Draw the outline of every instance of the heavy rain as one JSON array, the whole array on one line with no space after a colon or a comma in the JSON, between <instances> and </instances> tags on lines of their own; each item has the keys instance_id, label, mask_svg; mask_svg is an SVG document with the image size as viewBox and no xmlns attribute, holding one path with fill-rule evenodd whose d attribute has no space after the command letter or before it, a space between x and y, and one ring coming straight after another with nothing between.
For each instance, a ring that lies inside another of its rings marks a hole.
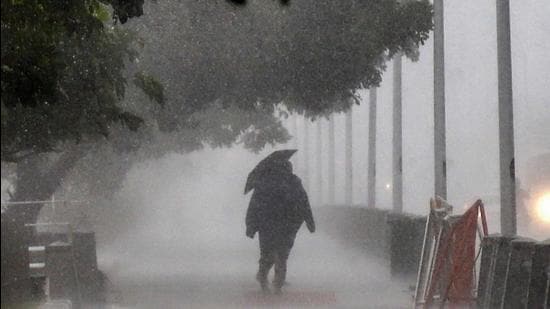
<instances>
[{"instance_id":1,"label":"heavy rain","mask_svg":"<svg viewBox=\"0 0 550 309\"><path fill-rule=\"evenodd\" d=\"M212 0L98 0L52 1L1 0L2 92L1 96L2 308L434 308L548 308L550 304L550 60L550 2L542 0L445 1L349 0Z\"/></svg>"}]
</instances>

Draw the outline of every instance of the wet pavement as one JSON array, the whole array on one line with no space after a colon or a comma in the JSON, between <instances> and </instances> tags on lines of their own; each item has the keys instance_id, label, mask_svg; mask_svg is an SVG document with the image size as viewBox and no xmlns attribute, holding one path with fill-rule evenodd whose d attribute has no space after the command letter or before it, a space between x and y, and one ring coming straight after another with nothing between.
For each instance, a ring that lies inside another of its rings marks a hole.
<instances>
[{"instance_id":1,"label":"wet pavement","mask_svg":"<svg viewBox=\"0 0 550 309\"><path fill-rule=\"evenodd\" d=\"M411 294L409 283L390 280L388 267L385 262L358 251L346 248L340 243L321 234L307 234L304 228L299 235L289 261L287 279L289 283L285 286L283 295L265 295L261 293L255 278L258 257L257 240L252 241L240 240L224 242L225 246L189 245L184 246L176 244L167 247L163 244L156 244L154 250L146 251L123 250L110 253L117 255L115 261L107 255L103 258L111 261L104 267L110 280L109 289L109 301L113 308L250 308L263 307L286 308L316 307L339 308L411 308ZM163 252L162 256L154 253Z\"/></svg>"}]
</instances>

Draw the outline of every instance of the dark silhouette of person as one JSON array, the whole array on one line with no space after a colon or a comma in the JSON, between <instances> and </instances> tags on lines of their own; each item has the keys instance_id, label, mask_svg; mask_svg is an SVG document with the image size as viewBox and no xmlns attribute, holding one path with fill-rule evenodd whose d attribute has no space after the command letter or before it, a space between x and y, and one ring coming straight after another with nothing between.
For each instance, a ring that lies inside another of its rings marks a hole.
<instances>
[{"instance_id":1,"label":"dark silhouette of person","mask_svg":"<svg viewBox=\"0 0 550 309\"><path fill-rule=\"evenodd\" d=\"M297 233L303 222L305 221L308 229L312 234L315 230L315 225L307 195L302 185L300 178L292 173L292 166L290 162L285 160L273 165L256 184L248 208L246 216L246 235L252 239L257 231L259 235L260 254L259 267L257 278L264 292L268 292L268 273L274 264L274 272L273 287L276 294L281 294L281 288L285 282L287 267L287 261Z\"/></svg>"}]
</instances>

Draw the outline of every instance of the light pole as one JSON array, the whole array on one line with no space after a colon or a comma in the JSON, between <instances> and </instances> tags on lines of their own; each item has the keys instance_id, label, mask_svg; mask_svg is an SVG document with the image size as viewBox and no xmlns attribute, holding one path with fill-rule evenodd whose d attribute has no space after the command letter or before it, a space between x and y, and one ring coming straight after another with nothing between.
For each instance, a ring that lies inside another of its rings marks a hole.
<instances>
[{"instance_id":1,"label":"light pole","mask_svg":"<svg viewBox=\"0 0 550 309\"><path fill-rule=\"evenodd\" d=\"M497 50L498 72L498 99L499 121L499 146L500 180L501 224L501 234L509 236L516 235L516 206L515 175L514 142L513 107L512 86L511 40L510 35L510 17L509 0L496 0L497 25Z\"/></svg>"},{"instance_id":2,"label":"light pole","mask_svg":"<svg viewBox=\"0 0 550 309\"><path fill-rule=\"evenodd\" d=\"M444 7L443 0L433 0L434 16L434 194L446 200L447 198L446 147L445 101L445 84L444 61Z\"/></svg>"},{"instance_id":3,"label":"light pole","mask_svg":"<svg viewBox=\"0 0 550 309\"><path fill-rule=\"evenodd\" d=\"M317 200L318 205L321 205L323 201L323 187L322 189L323 184L322 161L322 125L321 120L319 117L317 120L317 133L316 148L317 182L317 192L318 202Z\"/></svg>"},{"instance_id":4,"label":"light pole","mask_svg":"<svg viewBox=\"0 0 550 309\"><path fill-rule=\"evenodd\" d=\"M328 173L329 201L330 204L333 205L335 204L335 138L334 117L331 113L329 120L328 149L329 158L328 167Z\"/></svg>"},{"instance_id":5,"label":"light pole","mask_svg":"<svg viewBox=\"0 0 550 309\"><path fill-rule=\"evenodd\" d=\"M353 175L352 152L353 147L352 144L352 111L351 107L346 113L345 126L345 165L346 163L345 172L345 202L346 206L351 206L353 202Z\"/></svg>"},{"instance_id":6,"label":"light pole","mask_svg":"<svg viewBox=\"0 0 550 309\"><path fill-rule=\"evenodd\" d=\"M295 114L295 115L290 116L293 118L291 119L293 136L292 147L295 149L299 149L298 128L298 115ZM294 165L293 169L296 171L298 170L298 166L299 160L297 159L297 155L294 155L292 159L293 165Z\"/></svg>"},{"instance_id":7,"label":"light pole","mask_svg":"<svg viewBox=\"0 0 550 309\"><path fill-rule=\"evenodd\" d=\"M309 133L309 125L308 123L309 121L307 117L304 117L304 170L304 174L305 186L308 194L311 194L311 186L309 168L309 152L310 154L309 147L310 142Z\"/></svg>"},{"instance_id":8,"label":"light pole","mask_svg":"<svg viewBox=\"0 0 550 309\"><path fill-rule=\"evenodd\" d=\"M367 197L367 207L372 208L376 208L376 121L377 97L376 88L372 87L369 91L369 121L368 144L368 168Z\"/></svg>"},{"instance_id":9,"label":"light pole","mask_svg":"<svg viewBox=\"0 0 550 309\"><path fill-rule=\"evenodd\" d=\"M393 67L393 129L392 140L393 144L392 159L392 189L393 211L398 212L403 212L402 179L402 110L402 54L399 53L394 56Z\"/></svg>"}]
</instances>

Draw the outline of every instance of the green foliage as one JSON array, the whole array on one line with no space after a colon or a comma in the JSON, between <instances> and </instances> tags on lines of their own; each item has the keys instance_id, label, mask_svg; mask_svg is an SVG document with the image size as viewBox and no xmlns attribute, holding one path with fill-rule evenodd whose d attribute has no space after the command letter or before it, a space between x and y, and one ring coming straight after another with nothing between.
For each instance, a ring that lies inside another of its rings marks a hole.
<instances>
[{"instance_id":1,"label":"green foliage","mask_svg":"<svg viewBox=\"0 0 550 309\"><path fill-rule=\"evenodd\" d=\"M368 1L348 0L311 0L291 1L289 5L282 7L275 1L248 1L247 6L235 8L224 1L208 1L165 2L156 6L135 28L148 42L144 55L155 62L148 65L167 86L167 93L173 98L160 115L161 129L176 130L185 125L190 114L218 101L222 107L237 106L244 113L248 110L256 111L258 104L268 111L283 103L289 111L314 117L347 110L357 100L356 90L378 85L387 60L400 51L414 59L419 45L424 43L432 27L431 5L426 1L413 1L400 4L394 0L372 0ZM168 20L166 27L154 27Z\"/></svg>"},{"instance_id":2,"label":"green foliage","mask_svg":"<svg viewBox=\"0 0 550 309\"><path fill-rule=\"evenodd\" d=\"M94 7L92 11L92 15L99 20L104 23L105 23L112 19L113 18L111 14L106 6L99 3L94 3Z\"/></svg>"},{"instance_id":3,"label":"green foliage","mask_svg":"<svg viewBox=\"0 0 550 309\"><path fill-rule=\"evenodd\" d=\"M144 92L148 96L150 100L153 100L162 105L163 105L165 101L164 92L164 88L161 83L152 76L145 74L142 70L134 75L134 84Z\"/></svg>"},{"instance_id":4,"label":"green foliage","mask_svg":"<svg viewBox=\"0 0 550 309\"><path fill-rule=\"evenodd\" d=\"M94 146L84 159L73 173L79 180L74 185L88 186L94 197L105 192L114 192L134 162L174 151L187 152L209 145L215 147L229 146L237 142L256 152L268 144L281 143L290 138L277 113L281 109L316 117L345 110L356 100L356 89L378 85L387 60L399 51L414 59L417 55L417 47L425 41L432 26L431 5L426 1L410 1L400 4L395 0L297 0L293 1L249 0L160 1L145 8L148 13L137 21L122 27L129 19L143 14L143 0L1 0L1 61L2 78L1 89L2 161L15 161L27 155L50 151L67 141L93 140ZM138 56L132 47L135 37L123 28L134 30L144 42L139 66L128 65ZM160 103L155 106L127 86L141 88L150 100ZM37 183L46 183L48 179L39 179L41 174L31 173L26 177L37 178ZM58 163L65 157L50 155L51 162ZM133 82L127 85L126 74L130 73ZM50 177L63 178L67 170ZM45 170L57 164L45 164ZM106 24L112 19L116 25Z\"/></svg>"},{"instance_id":5,"label":"green foliage","mask_svg":"<svg viewBox=\"0 0 550 309\"><path fill-rule=\"evenodd\" d=\"M236 141L242 144L246 148L253 151L259 151L269 144L273 145L286 142L290 137L287 131L282 125L281 120L274 115L272 111L259 107L255 110L248 110L244 111L237 106L222 106L219 101L215 104L210 105L208 109L194 113L190 119L191 127L198 142L207 144L214 147L230 146Z\"/></svg>"},{"instance_id":6,"label":"green foliage","mask_svg":"<svg viewBox=\"0 0 550 309\"><path fill-rule=\"evenodd\" d=\"M356 101L356 89L378 85L387 60L398 51L415 58L418 45L423 44L432 28L431 5L426 1L413 1L400 4L394 0L299 0L282 7L278 1L248 1L246 6L231 5L236 1L164 1L149 6L148 14L130 26L145 42L139 67L132 83L145 92L150 99L162 104L162 108L144 107L135 102L127 103L132 112L121 108L118 103L126 93L126 65L138 56L132 47L134 37L119 27L106 24L111 6L113 20L125 23L129 18L143 15L143 0L14 1L2 0L2 161L14 161L26 154L52 151L61 142L108 136L115 123L120 123L135 131L144 120L166 132L181 132L180 146L193 148L204 143L216 146L228 145L237 140L254 149L266 144L285 140L289 136L275 116L275 111L283 103L287 110L315 117L345 110Z\"/></svg>"},{"instance_id":7,"label":"green foliage","mask_svg":"<svg viewBox=\"0 0 550 309\"><path fill-rule=\"evenodd\" d=\"M1 0L1 23L2 115L1 152L3 161L15 161L27 154L53 151L60 142L107 136L112 123L119 121L135 131L142 119L121 109L117 104L124 97L126 85L125 63L135 60L136 54L132 47L133 35L116 27L108 26L104 22L108 16L108 10L101 2L93 0L67 1L50 0L46 1L21 1Z\"/></svg>"},{"instance_id":8,"label":"green foliage","mask_svg":"<svg viewBox=\"0 0 550 309\"><path fill-rule=\"evenodd\" d=\"M208 145L216 147L229 146L236 141L255 151L266 145L285 141L289 137L275 112L283 103L284 109L314 117L345 110L354 102L356 89L379 84L386 61L397 52L403 52L414 59L418 45L425 41L432 26L430 3L423 1L399 5L396 1L386 0L356 1L300 0L283 7L275 1L249 1L246 6L235 7L222 0L208 1L184 1L160 2L146 8L148 14L129 26L144 42L140 57L140 67L152 73L166 88L161 97L147 77L137 73L133 83L146 92L150 98L163 97L163 108L149 108L146 102L136 105L134 99L132 105L154 128L158 128L167 135L168 142L159 142L154 130L148 129L140 132L142 141L126 137L122 141L127 141L131 150L140 142L142 151L160 154L172 151L189 151Z\"/></svg>"}]
</instances>

